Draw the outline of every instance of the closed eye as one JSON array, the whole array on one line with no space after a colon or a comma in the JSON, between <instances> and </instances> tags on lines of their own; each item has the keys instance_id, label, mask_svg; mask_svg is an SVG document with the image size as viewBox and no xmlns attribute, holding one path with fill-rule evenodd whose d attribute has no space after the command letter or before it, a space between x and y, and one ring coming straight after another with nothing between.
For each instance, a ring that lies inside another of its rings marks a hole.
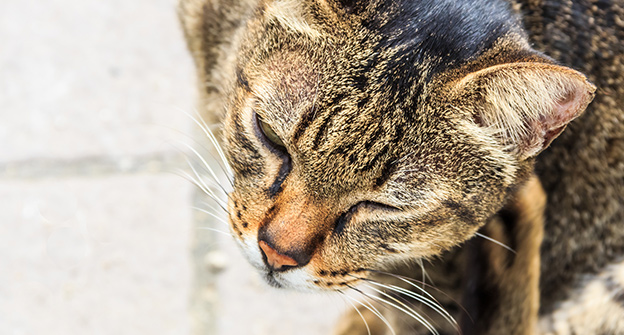
<instances>
[{"instance_id":1,"label":"closed eye","mask_svg":"<svg viewBox=\"0 0 624 335\"><path fill-rule=\"evenodd\" d=\"M263 143L273 151L278 150L281 154L286 152L285 144L282 140L268 123L261 119L261 118L256 112L255 117L255 126L258 137L262 140Z\"/></svg>"},{"instance_id":2,"label":"closed eye","mask_svg":"<svg viewBox=\"0 0 624 335\"><path fill-rule=\"evenodd\" d=\"M268 123L264 122L256 113L254 119L255 119L254 126L256 134L263 144L274 154L281 158L282 163L274 182L268 187L267 191L270 198L274 197L281 191L283 183L290 172L292 167L290 157L283 142Z\"/></svg>"},{"instance_id":3,"label":"closed eye","mask_svg":"<svg viewBox=\"0 0 624 335\"><path fill-rule=\"evenodd\" d=\"M345 212L337 219L334 231L336 234L340 234L344 229L348 222L356 212L364 208L366 208L374 211L378 210L388 212L398 212L402 209L385 204L377 202L369 201L361 201L350 208Z\"/></svg>"},{"instance_id":4,"label":"closed eye","mask_svg":"<svg viewBox=\"0 0 624 335\"><path fill-rule=\"evenodd\" d=\"M369 208L374 210L395 211L393 212L401 211L401 209L390 205L378 202L372 201L363 201L353 206L356 207L362 208L360 207Z\"/></svg>"}]
</instances>

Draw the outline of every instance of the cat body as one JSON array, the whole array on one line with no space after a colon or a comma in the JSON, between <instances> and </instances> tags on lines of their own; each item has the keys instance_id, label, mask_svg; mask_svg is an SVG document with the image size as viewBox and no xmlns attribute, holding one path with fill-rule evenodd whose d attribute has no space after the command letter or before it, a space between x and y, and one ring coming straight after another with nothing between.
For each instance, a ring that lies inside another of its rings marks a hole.
<instances>
[{"instance_id":1,"label":"cat body","mask_svg":"<svg viewBox=\"0 0 624 335\"><path fill-rule=\"evenodd\" d=\"M550 304L547 300L559 298L567 285L577 273L597 273L609 263L622 257L624 249L624 75L624 1L550 1L534 2L528 1L520 8L524 13L524 21L530 32L530 40L536 48L561 62L582 72L598 87L596 97L583 116L570 124L568 129L537 160L536 170L548 195L546 210L545 238L542 246L543 250L542 290L544 296L543 307L548 309Z\"/></svg>"},{"instance_id":2,"label":"cat body","mask_svg":"<svg viewBox=\"0 0 624 335\"><path fill-rule=\"evenodd\" d=\"M601 1L390 1L288 0L260 1L180 0L179 14L198 70L202 111L210 122L223 122L224 148L234 171L234 187L228 206L231 228L246 256L272 286L306 290L349 290L386 270L413 259L429 259L440 266L427 269L434 278L439 271L451 296L464 300L469 314L488 323L477 327L462 323L463 333L532 333L537 325L542 333L624 333L621 297L624 268L624 44L624 1ZM501 261L501 250L474 239L459 248L479 231L510 243L517 255ZM590 310L598 295L611 303L586 322L575 316ZM363 329L357 320L344 322L342 334L356 334ZM372 315L370 325L379 324L379 315ZM485 292L497 292L494 298L484 299ZM407 270L410 277L419 277L418 270ZM460 320L462 312L458 309L450 313ZM482 258L490 261L474 267ZM525 290L510 289L524 284Z\"/></svg>"}]
</instances>

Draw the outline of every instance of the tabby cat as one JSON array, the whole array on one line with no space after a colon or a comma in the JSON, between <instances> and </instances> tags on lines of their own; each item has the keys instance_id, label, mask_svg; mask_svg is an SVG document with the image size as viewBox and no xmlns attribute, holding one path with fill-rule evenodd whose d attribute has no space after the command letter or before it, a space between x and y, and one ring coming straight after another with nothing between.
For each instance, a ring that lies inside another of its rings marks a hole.
<instances>
[{"instance_id":1,"label":"tabby cat","mask_svg":"<svg viewBox=\"0 0 624 335\"><path fill-rule=\"evenodd\" d=\"M335 332L339 334L441 333L490 334L624 334L624 0L362 0L180 0L179 13L198 71L202 111L209 122L222 122L223 145L234 174L234 189L229 196L228 212L231 229L248 260L272 286L300 290L358 291L372 300L345 318ZM378 295L360 290L358 283L378 291ZM408 264L428 260L421 269ZM413 285L427 275L426 284Z\"/></svg>"}]
</instances>

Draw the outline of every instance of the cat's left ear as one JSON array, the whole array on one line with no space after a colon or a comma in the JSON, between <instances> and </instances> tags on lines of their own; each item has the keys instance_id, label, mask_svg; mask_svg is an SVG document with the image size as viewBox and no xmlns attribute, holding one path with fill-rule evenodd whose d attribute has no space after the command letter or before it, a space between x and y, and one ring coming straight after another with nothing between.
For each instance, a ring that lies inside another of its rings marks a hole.
<instances>
[{"instance_id":1,"label":"cat's left ear","mask_svg":"<svg viewBox=\"0 0 624 335\"><path fill-rule=\"evenodd\" d=\"M465 107L472 110L474 122L488 130L521 160L536 156L552 142L564 130L568 123L580 115L592 100L596 87L581 73L566 67L542 63L527 62L497 65L469 74L456 84L454 92L458 94L459 102Z\"/></svg>"}]
</instances>

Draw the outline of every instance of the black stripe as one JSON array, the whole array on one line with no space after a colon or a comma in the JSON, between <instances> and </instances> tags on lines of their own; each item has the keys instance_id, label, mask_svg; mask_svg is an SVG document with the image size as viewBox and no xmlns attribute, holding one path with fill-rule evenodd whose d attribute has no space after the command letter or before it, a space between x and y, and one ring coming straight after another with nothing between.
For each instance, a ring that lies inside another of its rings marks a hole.
<instances>
[{"instance_id":1,"label":"black stripe","mask_svg":"<svg viewBox=\"0 0 624 335\"><path fill-rule=\"evenodd\" d=\"M247 92L250 92L251 91L249 83L246 76L245 75L242 70L243 69L238 68L236 72L236 76L238 84L244 88Z\"/></svg>"},{"instance_id":2,"label":"black stripe","mask_svg":"<svg viewBox=\"0 0 624 335\"><path fill-rule=\"evenodd\" d=\"M235 133L234 133L236 141L242 148L249 152L248 154L252 156L252 158L260 160L261 156L254 143L249 140L246 136L244 128L241 122L240 115L236 114L234 119Z\"/></svg>"},{"instance_id":3,"label":"black stripe","mask_svg":"<svg viewBox=\"0 0 624 335\"><path fill-rule=\"evenodd\" d=\"M450 199L448 199L443 202L443 205L452 210L454 214L465 222L473 224L478 224L475 219L475 215L468 207L461 203Z\"/></svg>"},{"instance_id":4,"label":"black stripe","mask_svg":"<svg viewBox=\"0 0 624 335\"><path fill-rule=\"evenodd\" d=\"M383 127L382 126L378 126L375 130L373 134L370 136L369 137L365 144L365 148L366 150L370 150L374 144L375 143L379 141L379 139L384 131Z\"/></svg>"},{"instance_id":5,"label":"black stripe","mask_svg":"<svg viewBox=\"0 0 624 335\"><path fill-rule=\"evenodd\" d=\"M318 129L313 142L312 150L317 150L323 137L325 137L327 130L328 125L329 127L329 121L331 120L332 114L330 113L324 118L323 122L319 128Z\"/></svg>"},{"instance_id":6,"label":"black stripe","mask_svg":"<svg viewBox=\"0 0 624 335\"><path fill-rule=\"evenodd\" d=\"M380 175L375 181L375 185L379 188L380 187L387 182L387 181L391 176L395 169L394 158L387 160L385 165L384 166Z\"/></svg>"},{"instance_id":7,"label":"black stripe","mask_svg":"<svg viewBox=\"0 0 624 335\"><path fill-rule=\"evenodd\" d=\"M301 137L310 124L315 118L316 110L316 105L315 108L311 108L310 110L303 114L303 115L300 121L297 125L294 131L292 143L296 146L298 142Z\"/></svg>"},{"instance_id":8,"label":"black stripe","mask_svg":"<svg viewBox=\"0 0 624 335\"><path fill-rule=\"evenodd\" d=\"M387 143L375 156L374 158L368 161L366 165L360 170L364 171L369 170L374 167L379 160L388 153L389 149L389 145Z\"/></svg>"},{"instance_id":9,"label":"black stripe","mask_svg":"<svg viewBox=\"0 0 624 335\"><path fill-rule=\"evenodd\" d=\"M338 108L334 108L328 112L324 119L322 124L319 128L315 136L312 148L314 150L318 149L321 141L325 136L327 132L327 129L332 120L333 117L339 114L338 112ZM330 106L336 106L344 99L348 96L346 93L337 93L335 97L325 105Z\"/></svg>"},{"instance_id":10,"label":"black stripe","mask_svg":"<svg viewBox=\"0 0 624 335\"><path fill-rule=\"evenodd\" d=\"M255 177L260 179L264 175L262 161L262 157L254 144L245 135L244 129L240 122L239 116L237 114L234 119L234 129L233 140L231 146L238 150L235 154L229 155L229 158L235 171L243 178Z\"/></svg>"},{"instance_id":11,"label":"black stripe","mask_svg":"<svg viewBox=\"0 0 624 335\"><path fill-rule=\"evenodd\" d=\"M270 198L274 198L282 189L282 185L284 181L288 175L291 169L291 160L288 155L284 155L282 164L279 171L276 179L273 184L269 187L267 191Z\"/></svg>"},{"instance_id":12,"label":"black stripe","mask_svg":"<svg viewBox=\"0 0 624 335\"><path fill-rule=\"evenodd\" d=\"M365 107L368 103L370 99L371 98L367 95L358 101L357 105L359 109L361 109Z\"/></svg>"}]
</instances>

